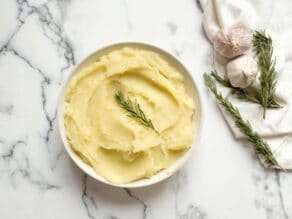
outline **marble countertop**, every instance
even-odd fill
[[[202,73],[212,68],[212,49],[205,37],[202,28],[202,12],[198,3],[193,0],[70,0],[1,0],[0,5],[0,133],[0,219],[16,219],[20,218],[33,219],[85,218],[94,219],[177,219],[285,219],[292,218],[292,173],[263,170],[253,151],[240,142],[235,141],[213,99],[202,84]],[[64,150],[58,131],[56,119],[57,100],[61,87],[73,66],[91,52],[106,44],[121,41],[138,41],[147,42],[167,49],[177,56],[188,66],[199,86],[203,101],[205,118],[202,138],[200,143],[185,166],[174,176],[156,185],[138,189],[123,189],[111,187],[98,182],[87,176],[72,162]]]

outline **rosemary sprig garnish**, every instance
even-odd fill
[[[255,31],[253,35],[253,45],[256,53],[258,57],[258,64],[260,71],[260,78],[259,76],[260,84],[260,89],[257,94],[257,98],[260,102],[263,107],[263,119],[266,115],[266,109],[269,105],[273,105],[275,109],[276,108],[282,107],[275,101],[274,97],[276,84],[277,83],[275,66],[276,60],[272,57],[273,53],[273,48],[272,39],[263,31]]]
[[[282,169],[275,158],[268,144],[261,137],[258,133],[253,130],[249,122],[244,120],[243,119],[238,109],[232,105],[232,103],[226,98],[224,98],[220,92],[218,92],[217,88],[211,74],[206,74],[205,72],[204,77],[205,83],[206,85],[215,96],[219,104],[222,105],[226,112],[228,112],[241,132],[248,138],[249,142],[251,142],[252,143],[255,150],[258,155],[264,157],[267,165],[269,167],[276,167]]]
[[[122,108],[126,111],[128,112],[128,117],[134,118],[135,119],[141,124],[152,129],[153,130],[157,133],[159,134],[159,132],[155,129],[151,120],[152,119],[147,118],[145,114],[142,110],[140,106],[135,99],[135,101],[133,101],[128,97],[127,99],[121,91],[117,91],[114,95],[114,97],[116,101],[119,105]]]

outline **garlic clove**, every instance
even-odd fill
[[[237,56],[241,55],[249,49],[252,45],[252,32],[249,28],[242,26],[237,26],[230,28],[227,32],[223,30],[222,29],[218,31],[213,40],[214,48],[219,54],[229,59],[233,58]]]
[[[255,80],[258,72],[258,67],[257,63],[252,57],[245,55],[244,55],[230,61],[227,65],[226,68],[226,74],[232,86],[240,88],[246,88],[252,84]]]
[[[230,38],[231,42],[239,42],[238,45],[237,49],[240,50],[241,54],[242,54],[246,51],[251,48],[252,44],[252,32],[250,29],[243,26],[237,26],[239,27],[234,27],[230,29],[228,35]]]

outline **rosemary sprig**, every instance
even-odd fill
[[[226,112],[228,112],[241,132],[248,138],[249,142],[251,142],[252,143],[255,150],[258,155],[264,157],[267,165],[269,167],[273,166],[282,169],[275,158],[268,144],[261,137],[258,133],[253,130],[249,122],[248,121],[244,121],[238,109],[232,105],[232,103],[226,98],[224,98],[220,92],[218,92],[217,88],[213,79],[211,75],[205,73],[204,76],[205,83],[206,85],[215,96],[220,105],[222,105]]]
[[[232,89],[240,99],[244,99],[251,102],[258,103],[259,105],[259,100],[257,99],[255,95],[251,94],[250,92],[245,89],[239,88],[232,86],[229,80],[223,79],[225,78],[220,77],[216,71],[211,71],[210,75],[218,82],[222,85],[224,86]]]
[[[220,77],[216,71],[211,71],[210,75],[218,82],[222,85],[226,87],[231,88],[234,93],[239,97],[237,98],[243,99],[247,101],[259,104],[261,104],[260,96],[257,94],[255,95],[250,92],[246,89],[239,88],[232,86],[229,80]],[[273,100],[269,102],[268,103],[267,108],[279,108],[282,107]]]
[[[147,118],[145,114],[142,110],[140,106],[135,99],[135,102],[130,99],[129,96],[127,99],[121,91],[117,91],[114,95],[114,97],[116,101],[119,105],[122,108],[126,111],[128,112],[128,117],[134,118],[141,124],[152,129],[153,130],[157,133],[159,134],[159,132],[155,129],[151,120],[152,119]]]
[[[270,105],[274,106],[274,108],[282,107],[275,101],[274,97],[276,84],[277,83],[275,66],[276,60],[272,57],[273,53],[273,48],[272,39],[263,31],[255,31],[253,35],[253,45],[256,53],[258,57],[258,65],[261,73],[259,78],[260,82],[260,89],[257,94],[257,98],[260,102],[263,107],[263,117],[265,120],[266,113],[266,109]]]

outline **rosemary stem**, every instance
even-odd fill
[[[253,46],[258,58],[258,64],[260,72],[260,76],[259,78],[260,84],[260,88],[258,92],[257,91],[257,96],[260,101],[260,103],[263,107],[263,119],[267,118],[266,117],[266,113],[267,109],[270,105],[277,108],[281,107],[275,100],[275,91],[277,82],[276,75],[275,65],[276,61],[273,57],[273,43],[271,37],[267,35],[264,31],[255,31],[253,35]]]
[[[206,74],[205,72],[204,76],[204,80],[206,85],[216,98],[218,102],[230,116],[234,121],[238,129],[246,136],[248,140],[252,143],[253,147],[258,155],[265,158],[266,163],[268,167],[278,167],[276,168],[282,169],[275,158],[267,142],[265,142],[259,134],[253,130],[249,122],[244,120],[241,115],[238,109],[235,107],[233,105],[228,99],[223,97],[221,93],[218,91],[214,81],[211,75],[212,74]]]

